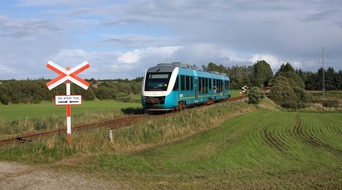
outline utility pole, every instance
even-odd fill
[[[324,46],[322,49],[322,63],[323,71],[322,75],[323,79],[322,82],[323,80],[322,85],[322,95],[324,99],[325,97],[325,72],[324,57]]]

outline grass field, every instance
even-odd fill
[[[46,164],[53,167],[70,171],[86,173],[102,178],[118,181],[133,189],[342,189],[342,112],[319,113],[315,112],[289,112],[279,110],[268,100],[256,109],[242,102],[227,103],[208,107],[198,110],[187,110],[170,118],[164,118],[135,125],[131,127],[115,131],[114,135],[117,141],[110,143],[108,139],[108,130],[94,130],[84,134],[75,134],[73,145],[69,147],[63,137],[54,137],[22,145],[10,145],[0,151],[0,157],[4,159],[32,163]],[[178,140],[172,140],[172,136]],[[187,130],[191,133],[183,132]]]
[[[29,118],[36,118],[56,116],[65,116],[65,110],[66,110],[65,106],[57,106],[52,102],[44,102],[37,104],[16,104],[4,105],[0,104],[0,119],[5,120],[13,120]],[[120,102],[109,100],[102,100],[100,101],[83,101],[81,105],[72,106],[72,114],[75,115],[79,114],[83,112],[92,112],[112,110],[130,109],[141,109],[142,107],[141,103],[130,103]],[[239,90],[232,90],[232,97],[236,97],[239,96]],[[141,95],[137,94],[138,95],[134,95],[134,101],[140,101]]]
[[[28,133],[35,132],[39,130],[52,129],[60,128],[65,126],[65,120],[66,110],[65,106],[57,106],[52,102],[42,102],[38,104],[14,104],[4,105],[0,104],[0,138],[8,137],[24,133]],[[72,126],[83,124],[87,122],[95,122],[99,120],[104,120],[109,119],[126,114],[141,113],[143,112],[141,103],[139,102],[141,95],[137,94],[132,97],[136,103],[128,103],[109,100],[95,101],[83,101],[81,105],[72,106],[71,110],[72,122]],[[232,97],[235,97],[239,95],[239,90],[232,90]]]
[[[0,104],[0,118],[6,120],[12,120],[26,118],[34,118],[49,117],[54,115],[61,116],[65,116],[66,112],[66,106],[57,106],[52,102],[43,102],[38,104],[16,104],[4,105]],[[127,108],[142,108],[141,103],[129,103],[119,102],[108,100],[104,100],[100,101],[83,101],[81,105],[72,106],[72,114],[76,115],[83,112],[91,112],[111,110],[119,110]]]
[[[57,106],[51,102],[44,102],[37,104],[20,104],[0,105],[0,138],[10,137],[15,135],[35,132],[41,130],[63,128],[66,124],[66,106]],[[142,111],[142,107],[140,103],[127,103],[106,100],[102,101],[83,101],[82,105],[72,106],[71,108],[72,126],[104,120],[110,119],[127,114],[131,114]]]
[[[229,120],[217,128],[203,133],[193,138],[188,139],[182,142],[157,148],[124,155],[120,154],[107,154],[97,155],[88,160],[87,165],[79,166],[83,170],[99,173],[107,177],[113,176],[133,182],[136,188],[143,189],[158,189],[162,188],[183,189],[306,189],[342,189],[342,125],[341,114],[330,114],[287,112],[275,112],[266,110],[246,114]]]

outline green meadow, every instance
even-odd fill
[[[20,104],[0,105],[0,138],[10,137],[16,135],[35,132],[43,130],[62,128],[66,126],[66,106],[57,106],[52,102],[43,102],[38,104]],[[126,115],[142,112],[142,108],[141,103],[126,103],[107,100],[101,101],[83,101],[81,105],[71,106],[71,110],[72,126],[95,122],[103,120],[106,120]]]
[[[66,116],[66,106],[57,106],[52,102],[43,102],[38,104],[20,104],[0,105],[0,118],[6,120],[12,120],[26,118],[34,118],[49,117],[55,115],[62,116]],[[142,108],[141,103],[130,103],[120,102],[108,100],[103,100],[99,101],[83,101],[81,105],[71,106],[72,114],[76,115],[85,112],[92,112],[112,110],[119,110],[127,108]]]
[[[116,176],[123,180],[132,181],[135,188],[150,189],[168,188],[173,189],[309,189],[342,189],[342,113],[332,113],[328,114],[316,113],[277,112],[266,110],[260,110],[245,114],[226,121],[216,128],[199,134],[183,141],[160,147],[136,152],[129,154],[99,154],[88,160],[88,164],[77,167],[90,172],[102,173],[105,177]]]
[[[275,189],[342,189],[342,113],[338,111],[327,112],[309,111],[288,111],[278,108],[270,99],[265,99],[260,105],[254,106],[241,101],[237,102],[227,102],[198,109],[190,109],[170,117],[147,120],[132,126],[115,130],[113,142],[108,137],[108,129],[97,129],[74,134],[72,145],[68,145],[63,135],[56,135],[28,143],[7,145],[0,150],[0,157],[4,160],[8,160],[39,165],[66,171],[85,173],[107,180],[114,180],[122,185],[123,189]]]

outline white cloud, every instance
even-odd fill
[[[145,59],[149,57],[155,58],[157,56],[158,58],[158,56],[163,59],[168,57],[172,57],[175,52],[176,52],[183,48],[182,47],[176,46],[169,46],[165,47],[150,47],[142,49],[136,49],[132,51],[128,51],[123,53],[118,57],[116,62],[119,63],[123,63],[132,64],[141,63],[141,60],[145,58]]]
[[[11,68],[4,65],[0,64],[0,73],[9,74],[10,75],[15,75],[16,73],[16,71]],[[13,77],[15,76],[11,76]]]
[[[249,60],[254,63],[255,63],[258,61],[263,60],[267,62],[271,67],[273,71],[277,71],[280,67],[282,64],[286,63],[290,63],[294,69],[298,69],[302,67],[302,63],[299,61],[291,60],[293,61],[279,59],[279,58],[273,55],[267,54],[256,54]]]
[[[280,65],[284,63],[285,62],[281,60],[276,57],[276,56],[264,54],[255,54],[250,60],[251,62],[256,63],[258,61],[263,60],[270,64],[270,65],[272,69],[272,70],[279,69]]]
[[[142,57],[144,52],[139,50],[133,50],[135,51],[130,51],[123,54],[117,58],[117,62],[119,63],[130,64],[134,64],[140,61],[141,57]]]
[[[289,62],[295,68],[301,68],[305,70],[317,70],[321,65],[319,61],[322,47],[326,47],[326,51],[329,56],[327,62],[337,70],[342,69],[341,61],[342,57],[342,21],[341,1],[336,0],[328,1],[310,1],[234,0],[230,1],[218,0],[210,1],[200,0],[196,1],[190,0],[164,1],[140,0],[127,1],[93,0],[88,1],[74,0],[58,0],[54,1],[32,0],[19,0],[13,2],[7,1],[1,5],[4,11],[0,16],[0,64],[3,68],[0,72],[0,78],[11,78],[8,72],[18,73],[19,78],[50,76],[51,72],[44,67],[47,61],[51,60],[62,66],[74,66],[87,60],[92,67],[84,73],[92,77],[110,78],[118,76],[126,78],[134,78],[142,75],[142,70],[161,62],[180,61],[187,64],[201,66],[212,62],[226,66],[241,65],[251,65],[260,60],[266,60],[275,72],[283,62]]]

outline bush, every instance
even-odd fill
[[[248,99],[249,97],[248,103],[255,104],[259,104],[262,99],[265,98],[265,95],[262,90],[258,87],[251,87],[250,92],[249,90]]]
[[[0,98],[0,102],[4,105],[8,105],[9,103],[9,97],[6,95],[1,95]]]

